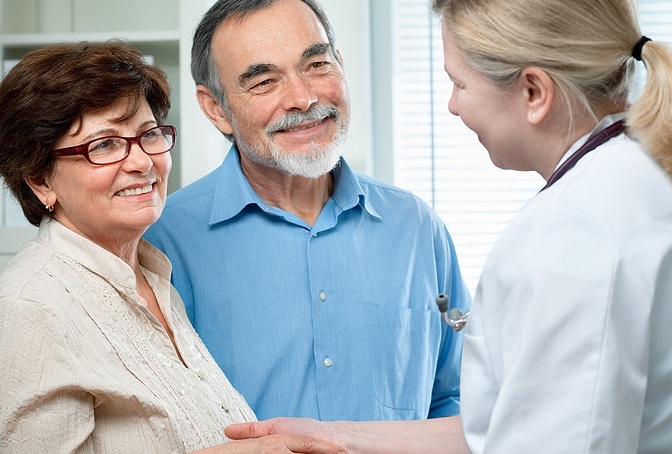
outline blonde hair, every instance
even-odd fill
[[[444,26],[455,38],[457,44],[469,65],[496,84],[505,87],[514,82],[525,67],[537,67],[546,71],[556,84],[570,109],[570,114],[581,111],[596,119],[599,108],[626,103],[634,79],[635,65],[632,50],[641,37],[636,7],[633,0],[434,0],[434,10],[442,16]],[[627,131],[655,156],[665,170],[672,175],[672,80],[672,50],[668,45],[657,42],[647,42],[640,54],[648,72],[647,81],[640,97],[626,112]]]

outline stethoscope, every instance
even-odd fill
[[[625,122],[621,118],[593,135],[576,151],[552,174],[547,183],[541,191],[545,190],[553,184],[559,179],[569,170],[576,165],[577,162],[588,153],[611,139],[621,134],[625,128]],[[456,332],[461,331],[466,325],[470,311],[463,313],[461,309],[455,308],[448,310],[449,306],[449,301],[448,296],[442,293],[437,296],[436,301],[443,320],[448,325]]]
[[[461,309],[457,308],[452,308],[448,311],[449,305],[449,300],[447,295],[441,293],[436,297],[436,302],[444,322],[451,327],[456,332],[461,331],[466,325],[470,311],[463,313]]]

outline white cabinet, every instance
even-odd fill
[[[167,73],[172,89],[172,108],[167,121],[178,128],[178,141],[173,152],[173,169],[169,183],[169,191],[173,191],[198,178],[217,166],[226,154],[229,145],[202,114],[196,102],[194,84],[189,70],[192,35],[198,21],[215,0],[0,0],[0,60],[3,72],[27,52],[47,44],[85,40],[95,42],[102,42],[112,38],[126,39],[146,55],[152,56],[154,62]],[[35,236],[36,229],[29,226],[3,186],[0,196],[0,270],[25,241]]]

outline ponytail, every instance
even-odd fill
[[[671,177],[672,174],[672,47],[665,43],[649,41],[640,48],[641,58],[647,68],[647,80],[640,96],[627,111],[626,122],[629,134],[643,145],[655,158]]]

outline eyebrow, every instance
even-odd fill
[[[277,68],[277,66],[272,64],[262,63],[257,63],[249,66],[246,71],[239,75],[238,80],[242,84],[248,80],[253,78],[258,75],[269,72]]]
[[[243,73],[238,76],[238,80],[240,84],[244,84],[247,81],[257,76],[277,69],[277,66],[269,63],[257,63],[249,66]],[[307,59],[319,55],[325,54],[331,50],[331,45],[328,43],[318,43],[310,46],[303,51],[302,58]]]
[[[117,129],[111,127],[98,130],[93,132],[81,140],[86,142],[100,137],[121,136],[118,129]],[[140,124],[137,130],[139,132],[145,131],[152,128],[157,126],[158,124],[156,120],[152,119],[153,120],[148,120]]]
[[[309,46],[303,53],[303,58],[309,58],[318,55],[325,54],[331,50],[331,43],[319,43]]]

